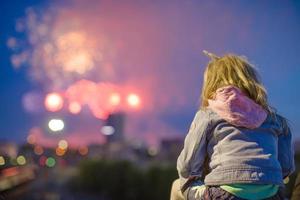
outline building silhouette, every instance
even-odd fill
[[[108,143],[117,142],[123,142],[124,140],[124,135],[125,117],[125,113],[121,112],[117,112],[119,113],[111,113],[106,121],[105,126],[109,127],[113,130],[112,131],[110,134],[106,134]]]

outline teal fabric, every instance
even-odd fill
[[[231,184],[229,185],[224,185],[220,186],[222,189],[238,197],[245,199],[252,200],[256,200],[268,198],[273,196],[278,192],[279,186],[277,185],[271,185],[273,184],[268,185],[248,184]]]

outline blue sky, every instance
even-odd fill
[[[76,21],[79,25],[75,28],[84,29],[91,39],[101,35],[109,41],[110,47],[103,49],[111,52],[114,77],[92,75],[88,74],[85,78],[96,82],[107,81],[120,85],[127,85],[136,86],[138,91],[148,91],[144,93],[146,107],[138,113],[129,113],[128,119],[129,129],[130,134],[137,135],[144,135],[145,140],[167,136],[176,136],[185,134],[197,108],[197,104],[202,82],[202,74],[208,59],[200,53],[204,49],[220,55],[227,53],[234,53],[247,56],[251,62],[257,66],[268,92],[270,104],[276,108],[278,112],[290,120],[295,138],[300,138],[300,110],[298,105],[300,81],[300,5],[299,1],[179,1],[124,1],[116,3],[108,1],[92,1],[88,4],[78,0],[70,0],[63,3],[56,1],[1,1],[0,6],[1,17],[0,38],[0,90],[0,138],[17,141],[24,141],[31,127],[37,126],[44,127],[43,123],[51,114],[44,111],[37,114],[26,112],[22,105],[22,98],[24,94],[33,91],[45,93],[52,89],[53,82],[44,82],[33,78],[29,75],[33,68],[28,63],[18,69],[14,69],[10,61],[11,56],[20,50],[11,51],[6,44],[9,37],[14,37],[24,41],[28,40],[29,31],[19,33],[15,29],[17,19],[26,18],[25,10],[29,7],[33,7],[40,17],[45,13],[49,13],[53,20],[61,20],[66,24],[70,21]],[[90,127],[98,127],[98,121],[92,118],[80,115],[79,119],[83,118],[90,123]],[[71,125],[77,122],[79,118],[61,113]],[[35,45],[23,45],[22,49],[35,49]],[[65,22],[64,16],[70,17]]]

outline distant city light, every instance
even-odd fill
[[[133,107],[138,107],[140,104],[140,100],[139,96],[138,96],[135,94],[130,94],[129,96],[128,94],[127,100],[128,104]]]
[[[44,101],[45,106],[48,111],[55,112],[61,110],[63,106],[63,99],[60,94],[56,93],[51,93],[47,94],[47,95],[45,99],[45,103]]]
[[[110,97],[109,102],[110,100],[110,103],[114,106],[119,105],[121,100],[120,95],[116,93],[113,93]]]
[[[34,147],[34,153],[37,155],[42,155],[44,152],[43,148],[40,146],[38,145]]]
[[[148,154],[151,156],[156,156],[158,153],[158,149],[155,147],[150,147],[148,150]]]
[[[105,135],[110,135],[114,134],[115,130],[114,127],[110,126],[104,126],[101,128],[101,132]]]
[[[6,165],[5,164],[5,160],[3,156],[0,156],[0,166]]]
[[[20,165],[25,165],[26,164],[26,160],[24,156],[21,155],[17,157],[17,164]]]
[[[66,149],[63,149],[59,147],[57,147],[56,150],[56,155],[58,156],[62,156],[66,153]]]
[[[71,102],[69,105],[68,110],[69,108],[70,113],[75,114],[76,114],[80,113],[81,109],[82,109],[80,104],[77,102]]]
[[[85,147],[80,147],[78,150],[78,151],[80,155],[84,156],[88,154],[88,147],[84,146]]]
[[[46,161],[46,166],[49,167],[54,167],[56,163],[56,160],[52,157],[48,157]]]
[[[27,142],[30,144],[35,144],[36,143],[36,139],[34,135],[29,135],[27,138]]]
[[[67,149],[68,147],[68,142],[65,140],[60,140],[58,144],[58,147],[62,149]]]
[[[64,126],[64,124],[63,120],[59,119],[51,119],[48,124],[49,129],[54,132],[60,131],[63,130]]]

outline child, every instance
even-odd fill
[[[194,199],[229,199],[233,200],[244,199],[285,199],[279,191],[279,187],[283,186],[283,179],[289,176],[294,170],[293,148],[291,142],[291,133],[286,120],[278,114],[269,106],[265,89],[259,80],[255,68],[244,58],[231,54],[219,57],[205,51],[204,53],[212,59],[205,70],[201,99],[203,104],[195,116],[185,140],[183,149],[177,161],[177,168],[179,175],[179,181],[174,182],[172,190],[171,199]],[[181,193],[176,191],[176,187],[180,187]]]

